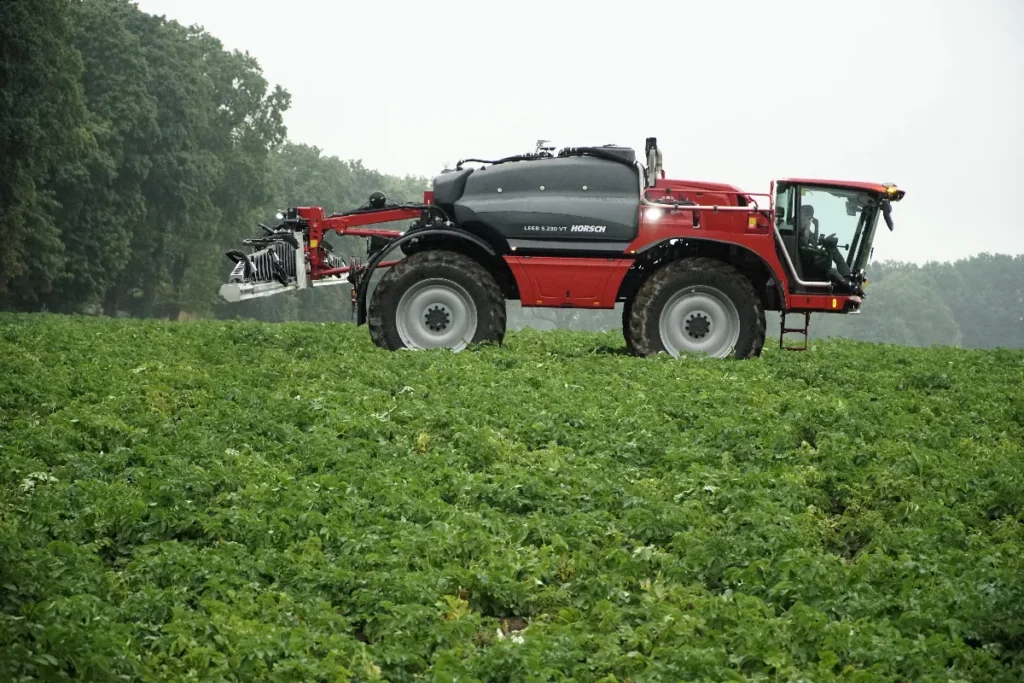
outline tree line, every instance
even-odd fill
[[[288,91],[267,82],[255,58],[226,48],[210,33],[142,12],[129,0],[6,0],[0,4],[0,256],[0,309],[177,318],[182,315],[318,321],[350,320],[349,288],[345,285],[233,305],[221,303],[216,293],[231,266],[223,255],[282,207],[314,204],[331,211],[360,206],[375,189],[399,201],[420,199],[427,179],[387,175],[290,141],[283,119],[291,104]],[[855,316],[815,315],[811,327],[813,337],[837,336],[907,345],[1024,346],[1024,256],[985,255],[946,264],[875,263],[870,266],[871,281],[863,313]],[[620,312],[522,309],[510,302],[510,326],[602,330],[619,328]],[[346,238],[331,240],[346,259],[365,255],[365,240]],[[769,315],[769,333],[778,329],[778,315]]]
[[[856,315],[818,315],[812,317],[812,336],[817,338],[836,336],[865,341],[915,346],[943,345],[970,348],[1024,348],[1024,255],[986,254],[951,262],[933,262],[922,265],[899,262],[881,262],[868,265],[869,280],[862,312]]]
[[[206,31],[145,13],[128,0],[6,0],[0,6],[0,138],[0,245],[0,309],[27,311],[83,312],[176,318],[181,311],[204,316],[218,307],[217,290],[226,274],[225,250],[258,233],[255,225],[285,206],[320,201],[328,210],[362,204],[373,189],[383,189],[400,199],[421,196],[423,179],[385,176],[358,163],[323,158],[318,149],[289,142],[283,118],[291,103],[287,90],[268,84],[255,58],[226,48]]]

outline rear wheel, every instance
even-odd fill
[[[700,257],[672,262],[654,273],[637,291],[624,323],[627,346],[632,354],[644,356],[665,352],[674,357],[689,353],[702,354],[717,358],[750,358],[760,356],[765,336],[765,314],[760,298],[749,280],[735,268],[718,260]]]
[[[627,298],[623,305],[622,316],[622,329],[628,353],[635,355],[639,355],[632,342],[632,336],[629,330],[630,320],[634,298]]]
[[[368,324],[372,340],[377,346],[391,350],[448,348],[458,352],[473,344],[490,342],[501,344],[505,335],[506,313],[504,298],[493,276],[473,258],[456,252],[435,249],[416,253],[400,261],[387,272],[376,287],[368,311]]]

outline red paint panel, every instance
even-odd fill
[[[322,222],[324,230],[334,230],[340,234],[345,234],[346,228],[406,220],[413,220],[419,218],[422,213],[422,209],[390,209],[392,210],[379,211],[362,214],[354,214],[346,216],[338,216],[325,218]]]
[[[325,217],[323,209],[319,207],[299,207],[296,213],[309,224],[309,244],[319,247],[326,232],[333,231],[340,235],[365,236],[378,236],[392,238],[400,236],[402,231],[358,227],[418,218],[423,213],[421,209],[404,208],[350,215]],[[326,276],[322,266],[322,256],[320,248],[307,249],[309,258],[311,277],[316,280]]]
[[[320,207],[300,207],[295,210],[298,216],[307,221],[316,221],[324,219],[324,210]]]
[[[666,212],[654,217],[642,213],[637,237],[627,248],[628,253],[639,252],[649,245],[673,238],[700,239],[736,245],[747,249],[763,259],[781,284],[788,300],[789,284],[788,273],[779,259],[768,219],[759,211],[751,210],[716,214],[708,210],[701,211],[700,227],[694,227],[690,211],[684,207],[678,212]],[[755,220],[756,227],[751,228],[751,217]]]
[[[862,298],[858,296],[842,295],[816,295],[790,294],[789,299],[789,309],[795,311],[843,312],[849,301],[855,310],[862,302]]]
[[[536,257],[504,256],[518,284],[521,303],[523,307],[569,307],[599,309],[614,309],[620,283],[633,263],[632,259]]]

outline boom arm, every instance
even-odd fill
[[[427,191],[422,204],[388,206],[382,194],[376,193],[371,197],[370,206],[328,216],[321,207],[299,207],[277,214],[281,224],[275,229],[264,228],[268,235],[244,243],[261,248],[247,256],[234,249],[226,254],[237,263],[228,282],[221,287],[220,296],[227,301],[235,302],[313,287],[349,283],[357,286],[364,268],[360,263],[345,264],[331,254],[330,245],[323,240],[326,233],[333,232],[341,236],[397,238],[403,235],[402,231],[363,227],[377,224],[408,220],[426,219],[430,213],[438,213],[447,223],[447,218],[433,203],[433,193]],[[394,265],[397,261],[380,261],[374,267],[384,268]],[[356,291],[353,287],[353,304]]]

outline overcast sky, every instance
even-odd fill
[[[628,144],[642,150],[646,136],[657,136],[668,176],[729,182],[752,192],[766,192],[773,177],[802,176],[895,182],[909,193],[895,209],[896,233],[883,230],[876,241],[875,259],[950,260],[982,252],[1024,253],[1024,219],[1014,210],[1024,193],[1024,0],[832,0],[604,2],[448,2],[333,2],[324,0],[138,0],[142,10],[206,28],[232,49],[247,51],[259,59],[269,80],[288,89],[294,100],[286,119],[292,139],[388,173],[432,175],[462,157],[490,158],[532,150],[540,137],[562,144]]]

